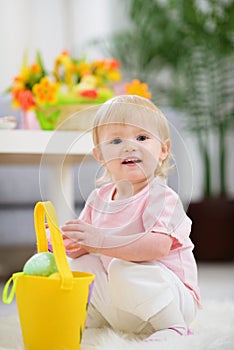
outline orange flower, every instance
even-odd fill
[[[15,78],[14,76],[14,83],[13,81],[12,91],[18,90],[22,90],[25,89],[25,84],[20,76],[16,76]]]
[[[96,99],[98,95],[97,90],[95,89],[91,89],[89,90],[85,90],[80,92],[79,95],[83,97],[91,98],[92,99]]]
[[[65,51],[64,49],[61,53],[61,55],[65,55],[70,56],[69,51],[65,49]]]
[[[29,90],[22,90],[16,89],[12,91],[13,97],[14,102],[21,108],[25,111],[26,111],[34,107],[35,105],[34,97],[31,91]]]
[[[133,79],[131,83],[126,83],[125,86],[126,93],[130,95],[138,95],[149,99],[151,98],[151,94],[148,90],[148,86],[146,83],[142,83],[137,79]]]
[[[31,65],[31,70],[33,73],[34,74],[40,74],[41,73],[41,69],[38,63],[35,63]]]
[[[93,66],[95,69],[99,69],[108,72],[112,70],[118,70],[120,68],[120,64],[118,60],[114,59],[103,59],[101,60],[95,61],[93,62]]]
[[[58,86],[56,83],[52,83],[47,77],[45,77],[41,79],[40,83],[36,84],[33,88],[33,92],[35,95],[36,100],[38,103],[39,104],[43,105],[49,103],[47,104],[52,104],[56,103],[57,99],[57,98],[56,94],[58,90]]]
[[[108,84],[108,82],[116,82],[121,80],[121,74],[119,70],[120,64],[118,60],[114,59],[103,59],[98,61],[94,61],[92,64],[92,68],[93,74],[97,77],[98,85],[102,86]]]
[[[40,106],[50,107],[57,104],[80,103],[91,100],[95,103],[103,102],[112,97],[116,92],[116,83],[122,79],[122,75],[120,69],[120,62],[114,58],[105,58],[89,62],[88,63],[84,57],[80,59],[71,56],[67,50],[63,50],[56,58],[54,62],[54,67],[50,75],[46,70],[39,52],[37,52],[36,59],[33,64],[28,65],[27,56],[25,53],[20,73],[14,79],[12,86],[7,90],[12,93],[13,103],[14,107],[26,110],[31,109],[38,111]],[[151,94],[146,83],[141,83],[138,79],[134,79],[132,82],[125,85],[125,94],[136,94],[147,98],[151,98]],[[121,93],[122,91],[122,83],[121,85]]]
[[[120,67],[120,62],[118,60],[114,59],[108,59],[105,61],[107,66],[108,66],[110,70],[118,70]]]

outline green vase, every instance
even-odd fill
[[[59,109],[58,109],[51,111],[50,107],[49,109],[43,108],[43,110],[36,110],[36,115],[42,130],[54,130],[56,126],[58,118],[60,114],[61,110]]]

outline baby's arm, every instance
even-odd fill
[[[93,252],[99,253],[105,255],[129,261],[139,262],[142,261],[158,260],[168,255],[172,244],[172,238],[165,234],[150,232],[141,234],[143,235],[137,239],[122,246],[110,248],[94,248]],[[119,238],[124,238],[119,236],[115,236]],[[90,247],[84,247],[88,250]],[[134,240],[134,234],[132,238]],[[121,244],[121,239],[119,243]]]
[[[93,252],[130,261],[147,261],[160,259],[168,255],[172,244],[172,239],[169,235],[151,232],[146,232],[125,236],[115,236],[106,234],[103,230],[97,228],[80,220],[69,221],[64,227],[63,225],[62,230],[66,236],[78,243],[89,252]]]

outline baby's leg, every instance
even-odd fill
[[[140,329],[144,326],[144,322],[137,317],[122,310],[117,309],[113,303],[110,296],[110,292],[109,283],[106,272],[98,256],[90,254],[88,254],[76,259],[72,259],[68,258],[69,265],[72,271],[82,271],[94,273],[96,277],[95,278],[93,291],[90,304],[88,309],[88,313],[86,323],[86,327],[91,328],[97,328],[107,326],[111,326],[113,329],[129,331]],[[122,287],[119,285],[118,289]]]
[[[97,328],[105,326],[110,326],[116,330],[122,330],[128,332],[139,332],[145,327],[145,322],[138,317],[126,311],[118,309],[113,303],[111,298],[109,282],[106,272],[98,256],[90,254],[88,254],[76,259],[72,259],[68,258],[69,263],[72,271],[83,271],[93,273],[96,275],[90,304],[88,309],[88,313],[86,322],[86,326],[92,328]],[[122,286],[121,282],[116,288],[117,294]]]
[[[160,263],[156,264],[146,263],[134,263],[115,259],[110,263],[109,270],[109,280],[111,297],[114,305],[119,309],[134,315],[152,326],[155,331],[173,329],[169,331],[178,334],[186,334],[188,325],[195,316],[195,303],[193,297],[176,275]]]
[[[86,327],[91,328],[97,328],[101,327],[108,326],[108,322],[104,317],[102,312],[98,311],[103,309],[103,304],[105,304],[105,298],[107,298],[106,294],[108,281],[107,280],[107,276],[99,257],[91,254],[87,254],[75,259],[67,258],[72,271],[76,271],[89,272],[95,274],[94,288],[92,292],[91,301],[88,310],[86,323]]]

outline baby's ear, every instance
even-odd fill
[[[171,140],[169,139],[167,139],[162,145],[160,159],[162,162],[167,157],[170,151],[171,145]]]
[[[104,161],[101,150],[100,151],[100,147],[96,146],[97,147],[93,148],[93,155],[95,159],[96,160],[102,165],[104,165]]]

